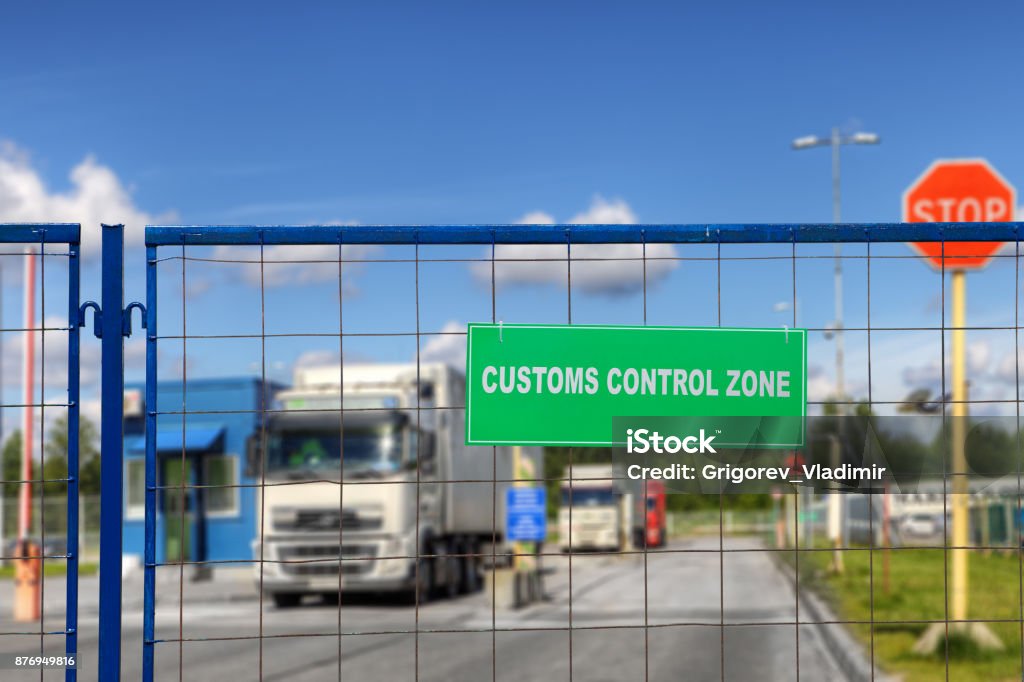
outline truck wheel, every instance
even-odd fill
[[[433,595],[434,579],[433,565],[432,560],[426,559],[420,559],[418,566],[418,581],[410,591],[408,595],[410,604],[418,604],[422,605],[428,603]]]
[[[453,546],[449,545],[445,554],[441,560],[445,563],[445,581],[441,589],[441,596],[450,599],[454,598],[461,592],[462,574],[462,561],[460,557],[456,556],[456,552],[452,552]]]
[[[480,590],[481,585],[479,571],[479,558],[475,556],[478,552],[478,546],[470,542],[465,545],[465,554],[470,555],[462,558],[461,565],[463,577],[462,578],[462,591],[466,594],[473,594]]]
[[[440,598],[454,598],[460,590],[461,576],[461,568],[460,559],[457,555],[460,551],[460,544],[454,541],[440,542],[434,544],[432,553],[436,555],[433,561],[434,575],[433,573],[435,595]]]
[[[296,607],[300,605],[302,597],[300,593],[280,593],[273,593],[273,601],[276,607],[280,609]]]

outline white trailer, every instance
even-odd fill
[[[465,378],[457,371],[443,364],[349,364],[297,369],[293,387],[277,395],[278,409],[267,418],[265,444],[255,441],[250,460],[266,462],[260,521],[263,546],[254,545],[255,558],[263,557],[262,589],[280,607],[296,605],[304,594],[319,593],[334,598],[340,591],[404,592],[422,602],[434,595],[450,596],[479,589],[483,566],[493,556],[505,561],[510,551],[504,540],[505,492],[514,478],[512,448],[470,447],[465,446]],[[540,473],[541,450],[524,447],[522,455]]]

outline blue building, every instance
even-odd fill
[[[227,378],[219,379],[188,379],[186,392],[181,382],[160,382],[157,393],[157,484],[162,487],[157,491],[156,562],[240,560],[252,560],[252,544],[257,532],[257,473],[247,468],[246,455],[249,440],[261,427],[261,411],[282,387],[253,378]],[[125,504],[123,554],[141,559],[144,553],[145,462],[145,418],[144,391],[141,385],[128,386],[125,393]],[[184,481],[184,486],[217,486],[176,488]]]

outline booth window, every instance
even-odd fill
[[[144,518],[145,506],[145,460],[126,460],[127,481],[126,492],[126,518]]]
[[[230,455],[206,455],[203,459],[205,485],[210,486],[205,489],[206,512],[210,514],[227,515],[237,514],[239,510],[238,499],[238,487],[232,487],[238,484],[237,471],[237,457]]]

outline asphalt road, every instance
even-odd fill
[[[180,614],[173,589],[162,595],[156,621],[159,638],[197,640],[157,644],[157,680],[262,680],[455,681],[506,680],[513,682],[538,680],[623,681],[630,680],[797,680],[807,680],[841,679],[813,626],[795,627],[796,606],[793,590],[764,552],[718,553],[717,537],[674,543],[671,550],[717,550],[657,552],[635,556],[578,555],[548,558],[547,601],[519,611],[493,611],[489,592],[430,603],[417,609],[400,603],[346,599],[341,607],[319,604],[281,610],[265,603],[261,626],[258,600],[186,602]],[[136,607],[125,612],[123,680],[139,680],[141,619]],[[87,623],[95,620],[84,613],[81,650],[86,653],[80,679],[95,680],[95,632]],[[757,547],[750,541],[726,539],[725,548]],[[12,650],[13,639],[0,636],[0,651]],[[18,674],[0,670],[0,679],[20,679]],[[43,679],[64,679],[55,670]],[[38,681],[38,672],[21,676]]]

